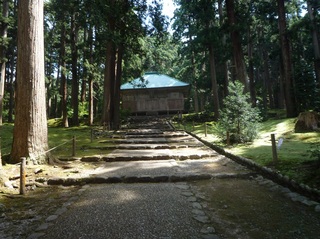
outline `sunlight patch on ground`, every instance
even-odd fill
[[[157,169],[170,168],[176,166],[176,162],[173,160],[168,161],[170,162],[158,162],[160,161],[152,162],[147,161],[135,162],[121,162],[109,163],[104,166],[97,168],[92,175],[97,175],[101,174],[110,173],[125,169],[126,167],[128,170],[141,169],[148,169],[152,170],[153,169]]]
[[[311,143],[320,142],[320,133],[318,132],[312,132],[308,133],[297,133],[293,134],[298,140],[302,140],[306,142]],[[318,140],[315,140],[316,139]]]
[[[122,191],[118,193],[116,198],[118,198],[116,199],[123,203],[127,201],[134,201],[136,199],[142,197],[135,192],[130,190],[125,190],[123,191]]]
[[[276,132],[279,134],[284,134],[290,132],[292,132],[294,127],[293,122],[288,120],[287,120],[283,122],[278,124],[276,128]]]
[[[207,136],[204,135],[206,134],[197,134],[198,137],[212,143],[217,142],[219,142],[220,139],[216,136],[212,134],[207,134]]]

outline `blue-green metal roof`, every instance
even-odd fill
[[[147,88],[145,89],[154,88],[177,87],[184,87],[189,85],[189,84],[163,74],[155,73],[144,73],[146,74],[139,78],[134,79],[130,82],[123,84],[120,89],[123,90],[136,89],[140,89]]]

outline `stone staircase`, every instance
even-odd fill
[[[58,181],[51,180],[51,184],[70,184],[85,183],[146,182],[164,182],[185,181],[216,178],[235,177],[248,177],[256,173],[236,163],[232,160],[218,153],[184,131],[175,131],[164,119],[156,120],[150,118],[142,120],[139,118],[130,123],[127,127],[116,132],[107,140],[100,140],[100,146],[88,147],[101,150],[101,154],[93,156],[85,156],[80,159],[83,163],[92,163],[98,165],[89,175],[65,179],[57,179]],[[104,150],[113,150],[104,154]]]
[[[97,161],[115,162],[118,161],[140,161],[163,160],[183,160],[192,159],[213,158],[219,156],[215,151],[207,147],[202,143],[190,135],[183,131],[174,131],[167,122],[150,118],[144,119],[141,123],[141,120],[130,124],[127,129],[123,129],[118,131],[112,135],[112,139],[101,141],[101,146],[91,147],[95,149],[106,150],[113,150],[110,154],[92,157],[93,156],[84,157],[80,160],[84,162]]]

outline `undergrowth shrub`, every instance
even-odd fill
[[[203,123],[206,122],[213,121],[213,114],[212,112],[204,111],[205,112],[196,113],[184,114],[178,115],[180,114],[175,115],[172,119],[175,121],[180,123],[187,122]]]
[[[227,132],[229,132],[230,138],[230,143],[241,143],[253,141],[256,137],[258,133],[259,121],[261,120],[260,115],[258,108],[252,107],[250,101],[250,97],[248,93],[244,93],[244,88],[242,83],[237,81],[233,83],[230,83],[228,89],[230,94],[223,100],[223,107],[220,111],[220,118],[217,125],[216,130],[217,134],[221,139],[225,141],[227,137]]]
[[[310,158],[314,160],[318,161],[319,165],[320,163],[320,145],[318,144],[314,144],[310,150],[307,151],[310,153]]]

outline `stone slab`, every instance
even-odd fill
[[[179,149],[140,149],[136,150],[124,149],[117,149],[113,151],[104,157],[102,158],[106,161],[122,161],[145,160],[152,160],[163,159],[161,160],[170,159],[177,159],[181,160],[192,159],[199,159],[205,157],[213,157],[218,156],[217,152],[211,149],[207,148],[181,148]]]
[[[121,162],[108,162],[102,165],[91,172],[90,177],[113,177],[136,176],[149,175],[153,177],[155,176],[159,176],[186,175],[184,174],[192,175],[196,175],[205,173],[212,174],[238,174],[251,172],[245,168],[239,168],[237,164],[230,160],[221,156],[213,159],[194,160],[178,161],[172,159],[170,160],[137,161]]]

